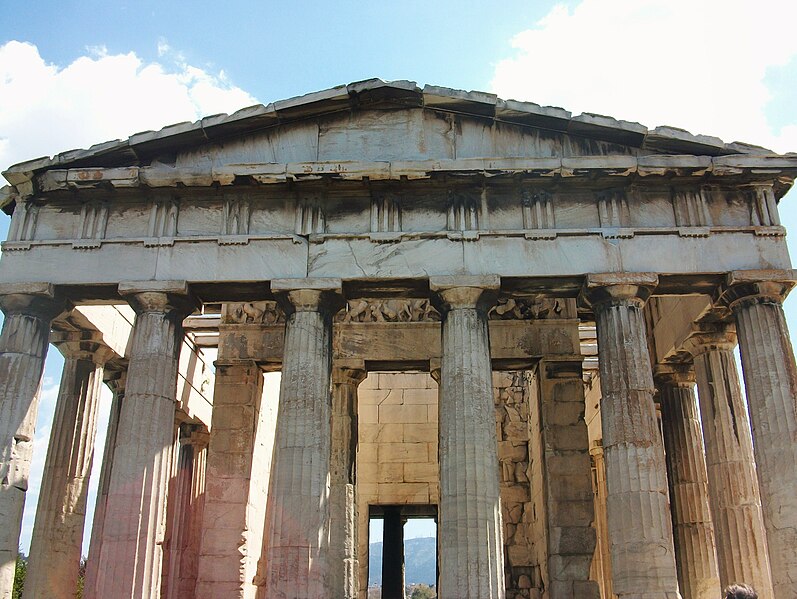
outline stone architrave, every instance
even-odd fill
[[[545,359],[539,363],[541,438],[545,475],[543,481],[547,530],[547,560],[549,595],[551,599],[599,599],[600,589],[597,583],[590,580],[590,568],[595,553],[596,535],[593,525],[594,513],[588,431],[584,418],[585,403],[581,361],[558,361]]]
[[[88,558],[86,568],[84,587],[84,599],[98,599],[97,592],[97,581],[99,561],[101,550],[106,507],[115,447],[122,401],[124,397],[126,381],[126,371],[109,373],[106,369],[105,373],[105,381],[112,390],[113,396],[110,410],[102,463],[100,471],[95,507],[92,524]]]
[[[601,391],[601,416],[607,484],[607,511],[612,563],[613,591],[620,599],[672,599],[679,598],[669,505],[665,456],[653,399],[654,389],[644,318],[642,312],[646,300],[657,283],[657,276],[643,273],[614,273],[603,275],[587,275],[585,294],[595,313],[598,343]]]
[[[162,553],[166,515],[166,499],[172,456],[178,360],[183,337],[182,321],[195,305],[184,282],[151,282],[119,284],[120,293],[128,298],[137,315],[132,334],[125,398],[121,409],[103,527],[103,538],[98,568],[97,597],[134,597],[138,599],[155,599],[160,593]]]
[[[792,599],[797,596],[797,367],[783,310],[783,300],[795,281],[795,271],[745,271],[730,273],[722,299],[735,316],[752,429],[757,470],[775,599]]]
[[[0,599],[10,599],[12,593],[25,497],[27,489],[35,424],[38,410],[38,392],[49,342],[51,319],[64,310],[64,303],[58,299],[52,286],[44,284],[13,284],[0,286],[0,306],[5,316],[0,337],[0,524]]]
[[[341,281],[332,279],[272,280],[271,288],[279,297],[287,317],[272,475],[269,487],[265,539],[264,572],[258,599],[288,599],[296,597],[318,598],[333,597],[330,556],[330,470],[331,426],[332,316],[342,305],[339,293]]]
[[[214,393],[214,406],[207,456],[207,479],[205,490],[202,537],[200,547],[196,591],[196,599],[212,599],[216,597],[239,598],[253,598],[257,591],[253,581],[262,544],[263,512],[257,512],[265,507],[255,500],[253,506],[250,500],[260,479],[258,470],[268,472],[268,464],[254,464],[258,431],[261,420],[261,402],[263,394],[263,373],[256,363],[225,364],[223,355],[217,363]]]
[[[358,436],[357,415],[357,388],[367,375],[364,367],[357,368],[335,365],[332,371],[332,440],[330,470],[330,575],[334,592],[343,599],[357,599],[359,592],[359,561],[357,551],[357,527],[358,517],[356,500],[355,459]]]
[[[46,458],[32,538],[23,598],[73,599],[77,588],[86,510],[88,486],[94,453],[97,411],[105,363],[112,354],[109,348],[81,333],[54,333],[50,339],[64,355],[65,359]]]
[[[655,378],[662,414],[662,427],[666,453],[673,525],[673,532],[679,584],[684,599],[717,599],[721,589],[717,563],[715,538],[709,503],[708,481],[700,421],[694,390],[695,378],[691,365],[658,367]]]
[[[491,294],[499,288],[498,277],[441,277],[430,279],[430,287],[443,315],[439,407],[440,495],[439,531],[440,543],[440,583],[439,596],[443,599],[502,599],[505,595],[503,555],[503,536],[499,490],[497,445],[490,351],[486,311]]]
[[[772,585],[767,553],[767,545],[749,421],[740,383],[733,349],[737,342],[732,325],[702,325],[687,340],[683,348],[693,355],[697,383],[707,471],[709,498],[716,539],[719,577],[722,587],[741,581],[751,585],[763,596],[772,596]]]

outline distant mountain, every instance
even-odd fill
[[[436,584],[436,539],[432,537],[405,540],[405,581],[406,585],[423,583],[431,586]],[[369,567],[369,586],[376,585],[381,586],[382,542],[370,544]]]

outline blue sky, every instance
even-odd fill
[[[641,122],[649,127],[668,124],[730,140],[744,140],[784,152],[797,150],[797,36],[793,35],[797,6],[793,0],[575,0],[557,3],[546,0],[506,0],[500,4],[474,1],[337,2],[165,1],[39,1],[5,0],[0,19],[0,169],[17,162],[219,112],[231,112],[248,104],[264,103],[367,78],[406,79],[448,87],[496,92],[499,96],[561,106],[576,113],[588,111]],[[22,543],[27,547],[61,364],[56,351],[52,351],[47,366]],[[780,203],[783,222],[794,231],[797,223],[797,195],[793,192]],[[786,311],[793,329],[797,324],[797,311],[789,300]],[[8,219],[0,216],[0,236],[4,237]]]

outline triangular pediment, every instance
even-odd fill
[[[14,185],[43,170],[88,167],[146,166],[156,162],[183,164],[211,159],[216,167],[222,164],[345,161],[455,160],[474,158],[532,158],[662,154],[716,156],[735,154],[772,154],[763,148],[739,143],[727,144],[718,138],[696,135],[666,126],[650,130],[640,124],[588,113],[576,116],[563,109],[512,100],[502,100],[490,93],[462,91],[433,86],[419,87],[411,81],[386,82],[372,79],[269,104],[249,107],[230,115],[216,115],[134,135],[127,139],[102,143],[85,150],[75,150],[15,165],[3,174]]]

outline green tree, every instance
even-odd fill
[[[429,586],[424,584],[420,584],[415,586],[409,599],[435,599],[437,596],[435,590]]]
[[[82,599],[84,592],[85,578],[87,561],[87,557],[81,557],[79,566],[78,575],[77,587],[75,595],[75,599]]]
[[[27,570],[27,557],[20,551],[17,556],[15,570],[15,576],[12,594],[12,599],[21,599]]]

